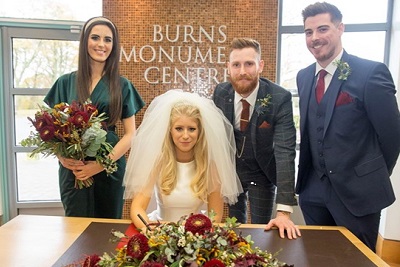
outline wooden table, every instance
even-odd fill
[[[20,215],[0,227],[0,266],[7,266],[18,267],[27,266],[32,267],[36,266],[41,267],[52,266],[71,246],[92,222],[100,222],[116,224],[129,224],[130,220],[120,220],[85,218],[80,218],[53,216]],[[346,229],[341,227],[300,226],[304,233],[323,233],[328,230],[340,231],[359,251],[367,257],[367,260],[379,267],[389,266],[374,253],[370,250],[350,232]],[[307,235],[304,236],[294,241],[285,239],[277,242],[283,242],[283,251],[289,251],[294,244],[301,244],[306,241]],[[263,225],[250,225],[246,224],[241,226],[244,231],[262,231]],[[321,244],[328,240],[320,240]],[[277,235],[277,233],[265,233],[270,234]],[[255,237],[260,239],[260,234]],[[328,261],[327,266],[331,266]]]

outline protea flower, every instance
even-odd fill
[[[140,265],[142,266],[140,267],[164,267],[164,264],[163,264],[156,262],[146,261]]]
[[[205,233],[206,231],[210,231],[212,228],[212,223],[210,219],[206,216],[202,214],[195,214],[190,216],[189,216],[185,224],[185,231],[187,231],[191,232],[195,235],[197,233],[201,235]]]
[[[82,266],[85,267],[95,267],[99,266],[96,264],[101,260],[99,256],[95,254],[91,255],[86,257]]]
[[[206,262],[205,262],[203,266],[206,267],[225,267],[225,264],[221,261],[218,259],[212,259],[210,260]]]
[[[139,259],[139,260],[143,259],[146,254],[150,249],[148,243],[148,239],[144,234],[140,233],[139,233],[130,238],[127,245],[127,255],[133,258]]]
[[[55,131],[54,127],[50,126],[43,126],[39,132],[39,134],[41,139],[46,142],[47,141],[51,140],[54,136]]]
[[[87,113],[81,111],[77,111],[73,116],[68,119],[68,121],[75,125],[76,127],[80,128],[87,124],[90,118]]]

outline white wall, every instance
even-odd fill
[[[400,219],[400,159],[398,159],[397,164],[395,168],[391,177],[392,182],[397,200],[389,207],[382,212],[381,222],[380,227],[380,233],[385,239],[396,240],[400,241],[400,229],[399,225]],[[389,68],[391,71],[394,81],[396,85],[397,93],[397,98],[399,105],[400,103],[400,32],[400,0],[395,0],[394,3],[393,25],[392,34]]]

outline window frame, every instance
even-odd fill
[[[40,213],[47,214],[49,210],[54,209],[54,214],[58,215],[63,212],[61,201],[29,201],[19,202],[17,196],[17,153],[30,153],[34,148],[24,147],[16,144],[15,122],[14,115],[15,108],[14,103],[14,96],[41,95],[45,95],[49,89],[37,88],[15,88],[13,83],[12,40],[14,38],[39,39],[73,41],[79,41],[79,34],[84,22],[70,21],[58,21],[15,19],[4,19],[0,18],[1,40],[2,46],[0,47],[3,60],[0,69],[1,73],[0,78],[0,85],[3,89],[0,98],[2,101],[3,108],[2,112],[3,116],[4,129],[10,129],[1,133],[0,142],[7,156],[2,159],[2,165],[6,166],[2,174],[6,177],[3,182],[3,197],[7,202],[2,205],[7,208],[3,212],[3,221],[7,221],[21,213],[30,214],[34,208],[36,214]]]
[[[385,31],[384,58],[383,64],[389,65],[391,35],[393,15],[394,0],[388,0],[386,22],[382,23],[369,23],[349,24],[345,24],[345,32],[358,32],[381,31]],[[278,34],[277,43],[278,41],[277,50],[277,59],[276,74],[276,80],[279,85],[281,82],[281,69],[282,47],[281,49],[282,41],[282,34],[299,34],[304,33],[304,25],[282,25],[283,7],[283,1],[291,1],[289,0],[278,0]],[[297,97],[297,89],[293,88],[286,88],[291,90],[294,97]]]

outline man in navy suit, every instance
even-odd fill
[[[234,128],[237,149],[236,168],[244,190],[236,204],[229,207],[229,216],[237,218],[239,222],[246,223],[247,207],[247,196],[250,203],[251,223],[267,224],[266,229],[277,226],[280,232],[281,238],[285,237],[285,230],[289,240],[301,235],[299,229],[290,219],[290,214],[293,210],[292,206],[297,204],[294,192],[294,165],[296,132],[293,120],[291,93],[279,86],[265,79],[259,78],[265,64],[261,58],[261,48],[257,41],[247,38],[239,38],[233,40],[227,66],[230,77],[230,82],[220,83],[214,90],[213,99],[217,107],[221,109]],[[276,218],[271,220],[275,196],[277,205],[277,213]],[[249,106],[246,118],[241,117],[243,105]],[[246,103],[240,101],[246,99]]]
[[[395,95],[395,87],[390,72],[384,64],[363,59],[348,54],[342,47],[341,38],[344,31],[341,12],[333,5],[324,2],[310,5],[302,11],[307,47],[316,59],[315,63],[300,71],[297,76],[297,80],[300,102],[300,123],[301,137],[299,167],[296,191],[299,195],[299,202],[306,223],[310,225],[332,225],[345,226],[371,249],[375,251],[381,211],[396,200],[390,180],[390,176],[398,158],[400,147],[400,117]],[[317,100],[316,85],[320,75],[320,70],[324,70],[328,73],[322,80],[324,84],[322,99]]]

